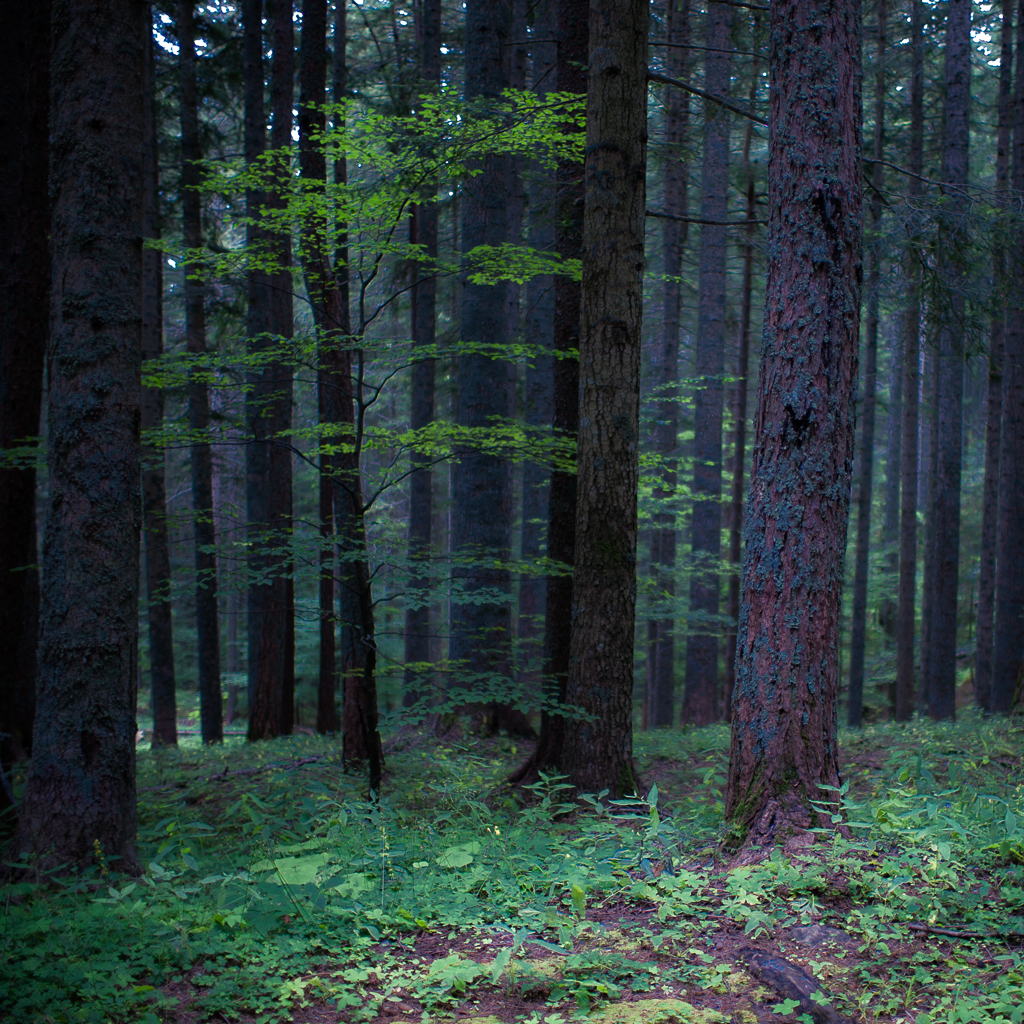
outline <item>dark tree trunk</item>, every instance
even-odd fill
[[[251,739],[262,738],[260,733],[253,733],[252,722],[260,669],[260,645],[265,602],[272,589],[263,582],[268,563],[266,551],[269,492],[269,447],[266,440],[272,429],[268,404],[267,371],[250,370],[245,415],[247,429],[246,474],[247,540],[249,547],[249,581],[247,603],[248,698]],[[266,148],[266,121],[264,96],[262,0],[242,0],[244,95],[244,152],[247,167],[254,168]],[[267,273],[254,268],[247,275],[247,332],[249,354],[255,356],[267,348],[269,294]],[[250,219],[246,229],[246,247],[255,251],[264,245],[264,236],[258,222],[265,198],[261,190],[251,188],[246,191],[246,208]]]
[[[959,573],[960,499],[962,456],[962,435],[964,270],[956,251],[963,251],[966,241],[959,225],[964,214],[962,187],[967,184],[970,104],[971,0],[949,0],[946,45],[946,87],[943,180],[949,188],[938,224],[939,277],[949,290],[949,299],[937,309],[939,354],[938,459],[935,506],[935,564],[931,635],[931,670],[928,711],[933,719],[955,719],[956,685],[957,598]]]
[[[0,50],[0,131],[5,142],[0,150],[0,451],[28,444],[39,434],[44,359],[50,315],[50,207],[47,189],[49,150],[50,0],[8,8]],[[24,459],[21,468],[0,468],[0,666],[0,773],[31,753],[36,694],[36,644],[39,621],[39,584],[35,504],[36,476],[34,451]],[[0,811],[5,806],[6,791],[0,782]]]
[[[911,209],[908,223],[910,236],[907,248],[907,300],[905,312],[903,354],[904,374],[901,455],[901,495],[899,571],[897,606],[897,655],[895,697],[895,717],[897,721],[910,721],[914,710],[915,610],[917,554],[918,464],[919,443],[920,279],[919,228],[915,212]],[[923,159],[923,45],[921,0],[913,0],[911,26],[912,64],[910,87],[910,144],[909,163],[912,174],[908,185],[912,204],[920,194]]]
[[[411,598],[405,614],[404,686],[403,701],[408,707],[414,704],[431,688],[430,663],[430,626],[429,579],[413,575],[409,582]],[[423,247],[427,272],[421,276],[417,268],[412,301],[413,340],[416,347],[432,350],[436,339],[436,272],[432,265],[438,255],[438,210],[436,202],[419,203],[415,212],[415,241]],[[409,558],[414,562],[429,559],[432,545],[432,475],[429,456],[414,453],[412,460],[414,471],[410,479]],[[436,93],[440,88],[441,0],[424,0],[419,9],[422,13],[419,31],[422,43],[420,71],[425,90]],[[425,429],[433,420],[436,361],[432,357],[417,361],[412,370],[410,427],[415,430]]]
[[[721,541],[722,418],[726,273],[726,227],[729,156],[729,113],[723,106],[708,105],[703,154],[700,249],[695,376],[699,387],[695,396],[694,457],[690,600],[686,660],[686,682],[682,722],[705,725],[719,718],[718,673],[720,588],[718,570]],[[727,99],[730,84],[732,8],[723,3],[708,3],[704,92]]]
[[[218,613],[215,520],[213,497],[212,448],[208,440],[199,440],[191,445],[191,471],[196,579],[197,658],[199,677],[201,731],[203,744],[223,741],[220,672],[219,618]],[[183,0],[178,4],[179,76],[181,95],[181,133],[182,167],[180,183],[184,243],[190,250],[202,247],[200,184],[202,180],[197,101],[194,9],[194,0]],[[189,356],[201,361],[206,356],[205,285],[197,276],[200,268],[187,264],[183,268],[185,284],[186,337]],[[210,408],[205,366],[201,366],[191,376],[188,388],[189,425],[194,437],[207,436],[210,426]]]
[[[285,232],[269,239],[278,269],[270,278],[269,327],[281,356],[270,368],[273,375],[272,422],[273,442],[270,449],[270,477],[269,518],[280,567],[271,584],[274,593],[271,600],[282,609],[282,614],[264,619],[262,629],[273,633],[266,641],[274,661],[275,687],[280,693],[280,734],[287,735],[292,732],[294,717],[294,563],[291,551],[292,521],[292,474],[291,437],[293,390],[293,374],[290,345],[294,327],[291,266],[291,236]],[[271,207],[284,207],[291,173],[290,156],[292,143],[295,65],[293,7],[292,0],[267,0],[267,18],[272,37],[271,96],[271,148],[279,154],[281,190],[271,196]]]
[[[891,618],[894,611],[893,602],[896,589],[896,577],[898,570],[898,551],[902,434],[903,389],[904,371],[904,334],[897,316],[890,319],[890,355],[886,431],[886,472],[883,523],[883,541],[885,548],[886,571],[889,577],[882,607],[889,609],[884,613]]]
[[[326,118],[323,106],[326,101],[327,0],[303,0],[302,21],[299,118],[300,169],[301,176],[325,190],[327,177],[326,156],[314,137],[326,129]],[[319,602],[319,661],[316,730],[321,733],[337,733],[339,725],[335,696],[337,685],[335,646],[336,617],[334,611],[334,523],[330,457],[321,453],[319,487],[320,573],[318,590]],[[325,329],[325,290],[334,287],[327,239],[317,219],[311,217],[303,226],[299,254],[318,332]],[[335,37],[334,46],[344,46],[344,38]]]
[[[752,139],[752,124],[748,124],[745,134],[743,156],[746,181],[746,225],[743,253],[743,271],[735,405],[735,428],[729,558],[734,570],[730,573],[728,592],[728,622],[726,632],[725,669],[723,707],[726,718],[731,719],[733,694],[735,685],[737,628],[740,608],[740,577],[745,477],[747,406],[753,277],[754,242],[757,218],[755,180],[750,161],[750,147]],[[753,109],[756,92],[756,76],[750,91],[749,106]]]
[[[511,467],[506,459],[468,447],[462,451],[453,471],[454,509],[453,523],[454,577],[467,595],[484,588],[507,595],[511,590],[508,569],[490,567],[495,563],[507,564],[510,555],[512,506]],[[512,671],[509,598],[479,603],[453,602],[451,656],[464,686],[473,687],[494,677],[508,679]],[[508,84],[511,32],[511,0],[470,0],[466,6],[466,99],[471,105],[496,101]],[[485,156],[480,173],[465,183],[462,228],[462,250],[467,253],[477,246],[499,246],[507,240],[509,160],[504,154]],[[483,432],[510,415],[507,362],[467,350],[458,357],[458,425]],[[508,339],[507,285],[473,284],[467,277],[462,288],[462,339],[466,347],[485,344],[501,348]]]
[[[936,525],[935,506],[938,447],[937,441],[938,429],[939,376],[937,354],[929,347],[925,353],[923,372],[923,394],[927,393],[924,421],[921,425],[922,453],[921,465],[924,479],[925,536],[923,546],[923,568],[921,614],[920,681],[918,700],[919,711],[923,714],[928,710],[931,681],[932,635],[932,612],[935,589],[935,547]]]
[[[1024,301],[1024,242],[1018,227],[1013,252],[1014,277],[1006,292],[1009,297],[1005,337],[1000,450],[1000,487],[997,542],[996,594],[991,709],[995,713],[1008,713],[1014,704],[1024,660]],[[1014,98],[1012,187],[1018,195],[1024,188],[1024,59],[1024,4],[1017,2],[1017,63]]]
[[[662,222],[663,273],[661,329],[658,382],[659,399],[655,435],[655,449],[662,460],[660,479],[655,488],[655,499],[666,504],[674,499],[677,479],[678,419],[678,345],[680,325],[680,286],[683,250],[687,240],[687,222],[668,218]],[[657,512],[651,535],[651,568],[657,602],[669,610],[656,608],[649,629],[647,727],[670,726],[673,722],[675,644],[674,625],[676,539],[674,511]],[[666,90],[665,103],[664,211],[669,217],[684,218],[688,215],[688,164],[684,159],[688,142],[689,114],[689,94],[671,87]],[[667,15],[668,52],[665,64],[670,77],[685,82],[689,80],[690,0],[669,0]]]
[[[543,464],[526,461],[523,467],[522,528],[520,555],[524,568],[519,591],[518,635],[521,664],[520,683],[531,694],[536,694],[541,677],[543,644],[543,624],[546,606],[546,578],[532,574],[530,567],[544,554],[545,526],[548,520],[550,473]],[[524,420],[528,427],[542,431],[551,425],[553,414],[552,378],[553,363],[551,351],[554,333],[555,278],[549,274],[530,279],[526,287],[525,339],[533,348],[525,369]],[[557,0],[541,0],[534,10],[534,35],[536,39],[531,51],[532,89],[541,98],[557,90]],[[544,168],[533,166],[531,170],[527,218],[530,247],[539,252],[556,252],[554,209],[555,192]]]
[[[580,419],[572,631],[567,700],[593,718],[568,722],[563,766],[577,793],[607,790],[612,800],[634,792],[637,786],[632,754],[633,655],[636,578],[639,405],[647,124],[647,51],[649,4],[644,0],[595,0],[590,11],[581,319],[580,324]]]
[[[52,202],[53,289],[48,388],[49,512],[45,531],[37,704],[32,756],[14,848],[18,860],[35,853],[41,870],[94,863],[98,850],[121,871],[137,872],[135,753],[137,684],[140,504],[141,245],[143,178],[143,67],[150,8],[130,0],[97,4],[57,0],[53,3],[50,195]]]
[[[152,715],[154,724],[152,746],[177,745],[176,688],[172,627],[171,578],[165,483],[165,455],[162,448],[153,447],[145,449],[142,475]],[[161,235],[159,208],[159,153],[156,117],[154,42],[151,31],[147,37],[145,56],[146,93],[145,97],[144,152],[143,237],[158,240]],[[155,249],[143,248],[142,340],[144,360],[160,358],[163,351],[163,253]],[[161,388],[143,388],[141,405],[141,427],[143,432],[160,428],[164,417],[164,396]]]
[[[745,549],[726,814],[749,844],[771,845],[790,830],[807,828],[813,820],[830,827],[829,815],[811,809],[826,800],[821,785],[839,786],[837,731],[840,609],[854,439],[853,394],[857,373],[861,231],[860,64],[860,3],[782,0],[771,7],[768,205],[770,210],[765,315],[751,483],[745,528]]]
[[[975,655],[975,701],[982,711],[989,711],[991,704],[992,658],[997,524],[999,500],[999,461],[1004,333],[1007,310],[1005,300],[993,315],[990,331],[982,517],[978,587],[978,616]],[[995,186],[1000,205],[1007,211],[1007,187],[1009,183],[1009,156],[1013,116],[1012,81],[1013,19],[1014,0],[1003,0],[1002,5]],[[1001,236],[993,252],[993,281],[998,294],[1007,294],[1005,245]]]
[[[881,248],[879,236],[882,210],[885,90],[886,0],[878,0],[874,128],[871,198],[869,204],[870,232],[865,254],[868,271],[866,280],[867,302],[865,334],[864,387],[861,414],[860,476],[857,509],[857,528],[851,626],[848,726],[859,729],[862,722],[869,569],[870,529],[872,505],[879,310],[879,290],[881,282]]]
[[[560,771],[564,763],[567,722],[565,716],[550,709],[566,704],[572,627],[572,566],[574,561],[577,499],[576,474],[552,470],[548,496],[548,534],[547,553],[550,560],[565,567],[562,573],[548,576],[545,610],[543,660],[544,709],[536,752],[533,757],[512,776],[513,781],[531,782],[539,771]],[[581,283],[562,275],[555,279],[554,350],[552,385],[553,434],[576,439],[579,422],[579,362],[565,353],[579,349]],[[580,94],[587,92],[586,68],[589,56],[589,0],[557,0],[556,75],[559,91]],[[556,252],[564,259],[581,259],[583,254],[584,168],[580,163],[561,161],[557,169],[554,209]]]

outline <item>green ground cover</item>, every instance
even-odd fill
[[[361,778],[343,772],[335,740],[302,736],[263,744],[139,752],[139,843],[146,874],[128,879],[98,850],[95,864],[55,885],[34,880],[30,865],[0,892],[0,1019],[17,1022],[391,1021],[452,1020],[561,1024],[579,1016],[602,1022],[796,1020],[806,1008],[766,987],[744,964],[753,949],[784,957],[821,981],[834,1012],[848,1020],[1021,1024],[1024,1019],[1024,728],[967,714],[954,724],[879,725],[842,736],[846,835],[822,832],[796,863],[768,851],[760,863],[735,866],[719,855],[728,731],[723,727],[639,734],[636,752],[647,795],[620,805],[594,795],[582,814],[564,804],[556,778],[535,787],[527,802],[501,784],[529,750],[506,739],[448,743],[410,732],[391,738],[383,800],[367,803]],[[810,924],[836,928],[835,941],[809,945],[798,938]]]

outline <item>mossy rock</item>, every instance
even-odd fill
[[[681,999],[659,998],[655,999],[641,999],[634,1002],[610,1004],[591,1014],[587,1019],[589,1024],[723,1024],[730,1019],[714,1009],[700,1009]]]

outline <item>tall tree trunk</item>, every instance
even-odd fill
[[[830,826],[829,814],[812,810],[823,801],[821,785],[839,786],[837,717],[840,610],[854,438],[853,395],[857,374],[861,232],[860,63],[860,6],[857,1],[779,0],[771,9],[768,205],[770,210],[765,315],[752,475],[745,527],[745,550],[726,814],[749,843],[772,846],[774,839],[809,826],[813,819]]]
[[[532,781],[538,771],[560,771],[564,763],[567,722],[565,716],[547,709],[567,703],[573,609],[571,569],[575,555],[577,493],[576,474],[553,469],[548,496],[548,558],[565,569],[548,577],[545,612],[543,659],[544,711],[535,755],[512,776],[512,781]],[[580,348],[581,285],[565,275],[555,278],[554,352],[552,384],[553,434],[576,440],[579,422],[579,361],[568,354]],[[587,93],[586,69],[589,57],[589,0],[557,0],[556,75],[559,91],[578,94]],[[580,163],[563,159],[557,167],[554,209],[556,252],[564,259],[583,258],[584,168]]]
[[[259,688],[260,652],[264,608],[270,589],[263,581],[268,565],[269,447],[266,440],[272,429],[268,399],[268,371],[254,369],[249,371],[245,418],[247,430],[246,461],[246,506],[249,579],[247,601],[247,642],[249,739],[262,738],[262,732],[253,732],[253,712]],[[266,148],[266,121],[264,93],[262,0],[242,0],[244,96],[244,154],[247,168],[254,169]],[[247,311],[246,330],[250,357],[260,355],[267,347],[269,300],[268,276],[264,270],[252,269],[247,273]],[[250,187],[246,193],[246,247],[257,252],[264,244],[264,234],[259,223],[265,197],[261,190]]]
[[[569,721],[565,745],[565,770],[578,793],[607,790],[612,800],[636,791],[632,752],[633,657],[636,577],[639,406],[647,123],[647,51],[649,4],[644,0],[594,0],[590,10],[586,137],[586,193],[583,240],[576,545],[573,584],[573,616],[567,701],[593,717]]]
[[[152,746],[177,745],[176,688],[172,627],[171,574],[165,484],[165,453],[161,447],[146,448],[142,474],[149,644],[153,724]],[[159,211],[159,153],[156,114],[154,40],[150,31],[146,41],[145,68],[143,237],[157,241],[161,235]],[[144,360],[157,359],[163,354],[163,253],[157,249],[143,248],[142,340]],[[141,427],[143,432],[159,428],[164,419],[164,396],[161,388],[142,388]]]
[[[413,339],[415,347],[432,350],[436,340],[436,273],[433,264],[438,254],[438,208],[436,202],[428,200],[417,205],[415,212],[415,241],[424,248],[426,274],[421,277],[417,268],[412,301]],[[427,667],[430,662],[430,624],[429,579],[414,576],[409,583],[409,590],[416,593],[405,613],[404,689],[403,700],[407,707],[415,704],[431,687],[432,681]],[[429,456],[414,453],[412,460],[414,471],[410,477],[409,558],[412,563],[429,558],[432,544],[432,495],[433,479]],[[420,72],[425,91],[436,92],[440,90],[441,0],[425,0],[420,6],[421,18],[418,28],[421,41]],[[416,362],[412,368],[410,428],[421,431],[433,421],[436,359],[427,358]]]
[[[883,540],[886,556],[886,570],[889,577],[882,607],[888,609],[885,613],[890,619],[894,611],[893,602],[898,571],[898,552],[901,464],[904,363],[904,336],[898,317],[890,319],[890,353],[886,432],[886,470],[883,524]]]
[[[194,441],[190,450],[196,578],[196,619],[202,743],[222,742],[223,734],[220,675],[220,649],[217,592],[216,541],[211,444],[208,439]],[[182,167],[180,183],[184,243],[189,250],[202,248],[201,207],[201,147],[199,138],[195,43],[194,0],[181,0],[178,6],[179,62]],[[205,285],[197,276],[200,269],[187,263],[183,268],[185,283],[186,336],[189,355],[201,361],[206,354]],[[205,366],[191,373],[188,388],[189,425],[194,437],[205,438],[210,428],[210,408]]]
[[[734,569],[729,576],[723,707],[726,718],[730,719],[735,682],[737,629],[740,607],[740,575],[743,509],[744,505],[748,383],[751,330],[754,242],[756,227],[756,200],[755,179],[750,160],[750,147],[753,133],[752,124],[748,123],[744,136],[743,161],[746,183],[746,224],[743,251],[743,270],[735,404],[735,428],[729,558]],[[756,96],[756,75],[751,84],[749,105],[752,110]]]
[[[1007,294],[1010,298],[1005,336],[1000,451],[1000,488],[997,541],[996,595],[991,710],[996,713],[1006,713],[1012,708],[1024,657],[1024,492],[1024,300],[1024,242],[1018,226],[1012,262],[1015,272]],[[1012,187],[1018,196],[1024,189],[1024,58],[1024,3],[1017,2],[1017,63],[1014,94]]]
[[[857,514],[857,528],[851,628],[848,726],[858,729],[862,723],[869,567],[870,529],[873,493],[873,475],[879,309],[879,292],[881,281],[881,247],[879,237],[882,209],[885,92],[886,0],[878,0],[877,17],[874,131],[871,199],[869,203],[870,236],[864,257],[869,268],[867,276],[867,306],[865,332],[864,388],[861,413],[860,475]]]
[[[269,517],[279,552],[280,576],[272,581],[273,599],[283,613],[263,620],[263,631],[274,630],[268,646],[272,645],[280,674],[280,733],[291,734],[294,722],[295,672],[294,558],[291,552],[293,489],[291,438],[293,391],[293,367],[290,348],[294,327],[291,267],[292,261],[290,233],[282,232],[271,239],[279,269],[270,280],[270,328],[282,356],[271,368],[275,378],[272,405],[272,428],[274,439],[270,452],[270,498]],[[271,148],[279,154],[281,191],[271,196],[271,206],[283,208],[290,185],[295,66],[293,0],[267,0],[267,17],[272,36],[271,95]]]
[[[496,563],[506,563],[510,555],[512,506],[511,467],[506,459],[469,448],[463,450],[454,468],[454,577],[467,595],[484,588],[503,594],[511,593],[508,569],[490,567]],[[468,350],[459,355],[458,382],[458,425],[483,432],[510,415],[507,362],[471,351],[471,346],[485,344],[501,349],[507,339],[507,285],[474,284],[466,278],[462,294],[462,339]],[[452,603],[452,659],[469,687],[494,676],[508,678],[512,672],[509,598],[498,601]],[[497,101],[509,80],[511,0],[469,0],[466,6],[466,99],[471,105]],[[480,173],[468,180],[464,188],[462,246],[467,253],[477,246],[499,246],[508,240],[508,157],[494,153],[483,159]]]
[[[655,447],[662,461],[660,480],[654,491],[656,500],[667,503],[674,498],[677,479],[678,415],[678,345],[680,325],[680,289],[683,250],[687,240],[687,221],[668,218],[662,222],[663,273],[662,312],[658,384],[659,395]],[[649,658],[647,706],[647,727],[671,726],[673,717],[675,643],[673,608],[675,593],[676,531],[674,511],[657,513],[652,536],[651,564],[656,599],[669,610],[656,611],[649,628]],[[665,99],[664,212],[671,218],[685,218],[688,213],[688,164],[685,159],[689,124],[689,94],[669,86]],[[679,81],[689,81],[690,0],[669,0],[667,14],[668,52],[666,66],[669,76]]]
[[[137,686],[140,502],[141,235],[143,182],[143,63],[150,8],[130,0],[87,5],[73,0],[54,0],[52,24],[51,163],[53,289],[48,389],[49,510],[44,542],[37,706],[32,755],[15,842],[16,860],[36,854],[38,870],[95,863],[97,849],[123,871],[137,872],[135,752]]]
[[[524,567],[519,593],[518,636],[522,669],[518,675],[524,690],[534,694],[541,677],[543,634],[547,590],[545,578],[531,573],[529,566],[540,558],[544,550],[544,526],[548,519],[550,474],[543,464],[526,461],[523,466],[522,527],[520,557]],[[527,426],[536,430],[546,429],[552,423],[553,411],[552,381],[553,361],[551,354],[554,332],[555,278],[549,274],[531,278],[526,287],[525,337],[533,349],[525,368],[524,419]],[[557,0],[541,0],[534,10],[534,42],[531,53],[532,89],[541,98],[557,90]],[[528,200],[528,245],[537,252],[556,252],[556,234],[553,205],[557,197],[543,167],[532,166]]]
[[[996,555],[996,535],[999,501],[999,457],[1002,399],[1002,365],[1007,307],[1005,300],[992,317],[990,333],[984,474],[978,593],[978,616],[975,655],[975,701],[982,711],[990,711],[992,688],[993,622]],[[999,83],[995,186],[1000,206],[1008,213],[1009,156],[1013,115],[1013,91],[1012,68],[1014,0],[1003,0],[1001,15],[1000,79]],[[1005,236],[1001,235],[993,252],[993,283],[997,293],[1005,295],[1007,286]]]
[[[935,510],[936,524],[934,589],[931,642],[931,680],[929,688],[929,714],[936,719],[955,719],[957,614],[960,526],[960,493],[962,458],[962,435],[964,274],[962,260],[956,253],[967,243],[959,226],[964,212],[961,187],[967,183],[970,109],[971,0],[950,0],[947,21],[945,127],[943,147],[943,180],[948,190],[938,224],[938,256],[940,277],[950,296],[937,310],[939,356],[938,457]]]
[[[729,159],[729,112],[722,106],[709,103],[704,138],[702,181],[700,261],[695,375],[698,383],[695,404],[694,466],[692,526],[692,567],[686,661],[686,685],[682,721],[702,725],[718,718],[719,586],[718,564],[721,544],[722,413],[726,274],[726,227]],[[728,98],[731,68],[732,7],[720,3],[708,3],[704,90],[711,95]]]
[[[4,142],[0,155],[0,451],[18,447],[39,434],[44,361],[50,316],[50,207],[47,189],[49,150],[50,0],[9,8],[0,49],[0,128]],[[34,452],[17,468],[0,468],[0,666],[0,773],[31,753],[36,694],[36,645],[39,621],[39,584],[35,503],[36,477]],[[0,783],[0,811],[8,797]]]
[[[936,482],[938,470],[938,420],[939,378],[937,353],[931,348],[925,350],[922,378],[922,393],[927,387],[923,421],[921,425],[922,470],[924,477],[925,536],[923,546],[924,557],[922,587],[921,617],[919,712],[923,714],[927,711],[930,698],[932,651],[932,611],[935,595]]]
[[[919,443],[920,281],[919,224],[913,206],[921,187],[920,177],[923,167],[923,45],[921,0],[913,0],[911,14],[912,65],[910,87],[910,180],[908,185],[911,202],[907,266],[907,298],[905,312],[903,354],[904,375],[901,456],[901,494],[899,572],[897,604],[897,656],[895,698],[895,717],[897,721],[909,721],[914,713],[915,613],[917,554],[918,464]]]
[[[326,101],[327,0],[303,0],[302,15],[299,121],[300,174],[322,191],[326,190],[327,173],[326,156],[316,137],[326,129],[326,117],[323,107]],[[335,647],[336,616],[334,610],[334,523],[330,457],[323,452],[320,457],[319,498],[320,557],[319,596],[319,659],[317,713],[317,732],[335,733],[339,726],[335,694],[337,686]],[[330,326],[325,321],[325,291],[334,287],[327,237],[318,217],[310,217],[302,227],[300,255],[307,290],[322,345],[330,335]],[[345,46],[344,37],[335,36],[334,46]]]

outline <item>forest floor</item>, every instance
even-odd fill
[[[966,713],[954,724],[877,725],[841,734],[844,818],[853,838],[822,830],[798,863],[773,853],[759,864],[735,866],[721,855],[727,728],[637,734],[636,757],[647,792],[642,799],[616,804],[594,797],[583,812],[562,803],[557,779],[536,786],[527,800],[502,785],[530,748],[505,738],[444,741],[410,730],[389,737],[383,800],[366,803],[363,779],[343,772],[336,740],[303,735],[263,744],[155,751],[139,747],[139,843],[146,874],[130,879],[105,860],[58,886],[19,882],[0,889],[0,1020],[15,1022],[294,1022],[304,1024],[345,1021],[567,1024],[576,1018],[606,1024],[904,1021],[930,1023],[1024,1021],[1024,726]]]

